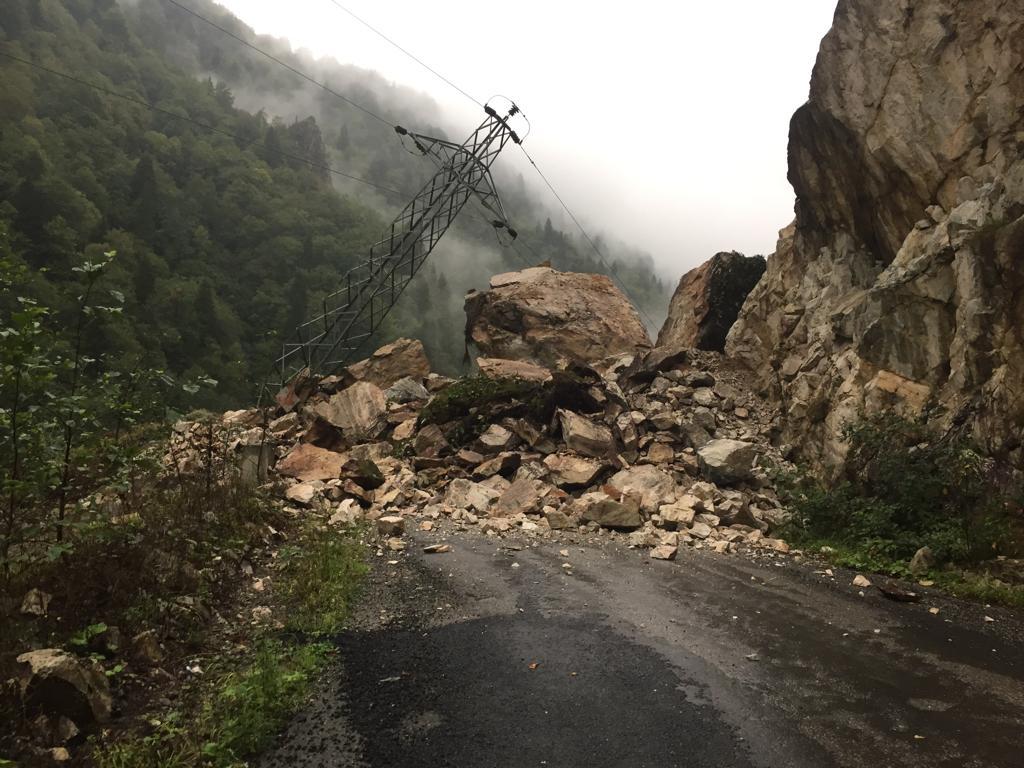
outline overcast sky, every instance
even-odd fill
[[[511,3],[459,0],[410,1],[337,0],[479,100],[500,92],[515,99],[534,125],[525,146],[587,227],[611,234],[652,253],[663,273],[674,278],[721,250],[770,254],[777,234],[792,218],[793,192],[786,179],[786,149],[789,117],[805,99],[819,42],[830,26],[836,0],[761,0],[589,2],[562,0],[521,0]],[[260,32],[288,38],[294,46],[378,71],[391,80],[427,91],[468,133],[479,121],[480,109],[326,0],[217,0]],[[518,166],[518,153],[506,152],[498,161]]]

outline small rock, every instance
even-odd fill
[[[64,716],[79,726],[93,722],[104,723],[110,718],[112,703],[108,681],[101,666],[96,661],[80,659],[65,651],[51,648],[27,652],[18,656],[17,661],[20,666],[18,677],[23,702],[29,710],[39,711],[52,717]]]
[[[678,550],[678,546],[664,545],[659,545],[651,550],[650,557],[654,559],[665,560],[675,560]]]
[[[438,543],[440,544],[432,544],[423,547],[423,552],[427,554],[449,553],[451,549],[448,544]]]
[[[910,561],[909,568],[910,573],[914,575],[923,575],[935,567],[935,558],[930,548],[926,546],[918,549]]]
[[[853,579],[852,585],[856,587],[863,588],[867,588],[872,586],[872,582],[864,576],[859,574]]]
[[[165,654],[160,645],[156,630],[150,629],[139,633],[131,639],[131,655],[134,660],[146,666],[156,666],[164,660]]]
[[[397,515],[383,516],[377,519],[377,530],[380,535],[389,537],[400,536],[404,533],[405,527],[405,521],[404,517]]]
[[[699,539],[705,539],[712,534],[713,530],[710,526],[702,522],[694,522],[687,532],[692,536]]]
[[[21,614],[41,617],[46,615],[48,611],[48,607],[52,599],[52,595],[37,588],[32,588],[26,593],[23,599],[20,610]]]
[[[313,485],[309,483],[299,483],[288,488],[285,493],[286,499],[295,503],[305,506],[309,506],[317,495],[317,488]]]

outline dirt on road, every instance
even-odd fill
[[[760,560],[685,549],[674,562],[658,561],[614,542],[513,540],[439,531],[415,534],[406,553],[376,556],[366,595],[349,632],[338,640],[341,664],[308,709],[298,717],[260,766],[483,767],[572,766],[641,768],[758,766],[789,768],[940,766],[952,768],[1020,767],[1024,750],[1024,624],[1013,612],[957,601],[927,590],[919,603],[897,603],[851,585],[852,573],[766,553]],[[446,554],[423,554],[422,546],[443,541],[452,547]]]

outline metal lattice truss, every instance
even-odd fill
[[[520,138],[507,122],[520,111],[513,103],[505,115],[499,115],[489,104],[485,109],[487,117],[462,145],[395,128],[400,135],[410,137],[421,152],[435,160],[439,169],[396,218],[383,238],[371,247],[368,259],[346,274],[339,289],[325,297],[321,314],[297,328],[292,339],[285,343],[276,366],[282,385],[304,370],[314,375],[327,375],[335,372],[351,360],[380,325],[470,197],[475,196],[494,217],[493,226],[507,228],[514,238],[515,232],[509,228],[490,173],[490,167],[509,140],[519,144]]]

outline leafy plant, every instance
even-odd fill
[[[832,487],[826,487],[806,475],[783,478],[782,487],[786,501],[795,514],[787,535],[797,540],[842,545],[849,561],[856,554],[862,564],[897,564],[909,560],[919,547],[928,546],[939,561],[963,563],[986,559],[1011,546],[1004,498],[991,481],[993,466],[962,439],[934,436],[925,425],[887,414],[862,419],[845,427],[843,436],[850,444],[844,477]]]
[[[283,575],[286,600],[291,607],[286,625],[291,629],[314,635],[327,635],[339,632],[348,616],[349,608],[358,591],[362,577],[367,570],[356,535],[352,532],[340,532],[331,528],[308,530],[291,546],[283,548],[279,554],[278,565]]]

